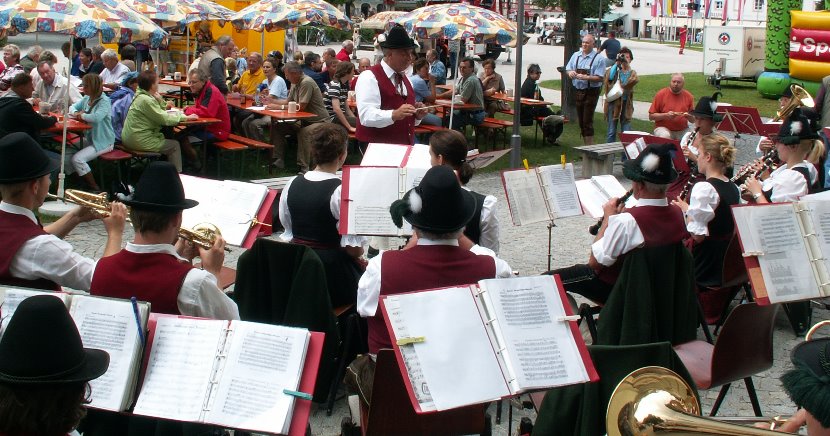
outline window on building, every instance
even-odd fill
[[[754,0],[754,9],[755,11],[759,11],[763,9],[764,4],[764,0]]]
[[[716,0],[715,3],[715,9],[723,9],[723,0]]]

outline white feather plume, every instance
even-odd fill
[[[128,194],[121,192],[119,192],[115,193],[115,196],[118,200],[123,201],[129,201],[133,200],[134,195],[135,191],[134,187],[132,185],[128,185],[127,188],[129,192]]]
[[[658,155],[654,153],[649,153],[651,154],[646,155],[641,162],[641,167],[643,171],[649,173],[653,172],[659,167],[660,159]]]
[[[422,199],[417,192],[413,190],[408,197],[409,205],[410,210],[414,213],[419,213],[422,208]]]
[[[791,134],[794,135],[798,135],[801,133],[803,126],[801,121],[793,121],[790,126]]]
[[[717,107],[717,103],[715,100],[711,100],[710,103],[711,110],[713,113],[716,112]]]

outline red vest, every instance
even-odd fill
[[[23,244],[34,237],[47,234],[40,226],[24,215],[0,211],[0,244],[3,248],[0,252],[0,284],[59,291],[61,286],[45,278],[29,280],[12,277],[9,269],[12,261]]]
[[[384,253],[381,262],[381,273],[380,296],[407,292],[475,283],[484,279],[495,278],[496,272],[494,258],[484,255],[478,255],[455,246],[438,245],[434,246],[418,245],[405,251],[388,251]],[[375,316],[367,318],[369,353],[377,353],[379,349],[392,347],[385,322],[379,304]]]
[[[375,142],[413,145],[415,140],[414,131],[415,117],[405,117],[404,119],[396,121],[391,125],[383,128],[375,128],[363,126],[358,118],[356,126],[356,136],[359,141],[366,142]],[[394,110],[405,104],[415,105],[414,91],[407,77],[403,74],[403,83],[407,92],[407,97],[399,95],[396,88],[391,79],[387,77],[381,64],[376,64],[370,70],[375,76],[378,84],[381,100],[380,110]]]
[[[180,314],[177,304],[177,297],[186,275],[192,269],[191,265],[180,261],[174,256],[164,253],[134,253],[123,250],[116,254],[99,260],[94,273],[90,290],[90,294],[94,295],[125,299],[135,297],[139,300],[151,302],[153,313]]]
[[[682,210],[675,206],[669,205],[667,206],[642,206],[626,209],[626,212],[632,215],[644,237],[644,243],[641,247],[652,247],[668,245],[681,242],[687,236],[687,232]],[[602,267],[598,273],[598,278],[604,282],[612,285],[615,284],[623,264],[625,253],[617,258],[616,262],[611,267]]]

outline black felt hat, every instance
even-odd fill
[[[416,47],[415,41],[411,38],[409,36],[406,31],[402,26],[396,25],[389,30],[384,41],[380,43],[381,48],[388,49],[412,49]]]
[[[50,158],[33,138],[25,133],[17,132],[6,135],[0,141],[0,184],[10,184],[32,180],[53,172],[60,168],[60,162]]]
[[[109,362],[109,354],[103,350],[84,348],[76,326],[63,302],[54,296],[46,295],[38,295],[26,299],[20,304],[12,317],[0,342],[0,382],[15,384],[56,384],[88,381],[97,378],[106,372]]]
[[[779,131],[779,137],[778,142],[789,145],[797,144],[803,140],[815,140],[820,138],[814,129],[811,120],[802,112],[801,108],[795,107],[789,117],[785,119]]]
[[[678,175],[673,166],[672,159],[672,151],[675,150],[672,144],[669,143],[665,144],[653,144],[646,147],[639,155],[636,159],[625,161],[623,165],[623,174],[629,179],[633,181],[646,182],[657,184],[668,184],[675,180]]]
[[[474,197],[470,192],[462,188],[457,177],[450,167],[440,164],[429,169],[422,179],[418,187],[414,188],[407,192],[402,200],[397,200],[391,205],[390,210],[393,220],[398,227],[403,227],[402,218],[415,227],[434,233],[450,233],[464,228],[474,215],[476,206]]]
[[[823,338],[803,342],[794,347],[791,354],[791,359],[795,367],[782,376],[781,380],[785,390],[797,406],[802,407],[812,414],[825,427],[830,427],[830,400],[830,338]]]
[[[716,92],[710,97],[705,96],[700,98],[694,110],[690,112],[691,115],[702,118],[710,118],[719,123],[723,118],[722,114],[718,114],[716,111],[718,97],[722,95],[720,92]]]
[[[145,170],[141,176],[132,195],[127,196],[119,195],[119,199],[126,205],[136,209],[163,212],[173,212],[194,207],[199,203],[194,200],[186,199],[184,195],[184,189],[175,166],[168,162],[152,162]]]

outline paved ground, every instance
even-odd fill
[[[495,195],[499,200],[498,214],[501,224],[501,256],[523,275],[533,275],[547,269],[547,226],[543,223],[519,227],[513,226],[509,218],[504,193],[496,174],[476,176],[470,185],[476,191]],[[765,415],[789,415],[796,409],[782,391],[778,379],[783,372],[790,367],[789,354],[793,346],[803,340],[794,337],[783,314],[779,314],[774,335],[775,361],[773,368],[754,378]],[[586,229],[595,221],[585,216],[559,220],[553,230],[552,266],[556,268],[586,261],[591,238]],[[641,73],[666,73],[674,71],[699,71],[702,61],[700,52],[690,51],[681,58],[674,49],[644,42],[624,41],[635,53],[634,67]],[[102,254],[104,233],[101,223],[88,223],[78,227],[67,239],[83,254],[97,258]],[[542,64],[546,77],[550,77],[555,67],[565,62],[559,61],[551,62],[551,59],[563,59],[562,47],[536,46],[532,40],[526,48],[524,66],[534,61]],[[324,410],[316,410],[310,421],[314,435],[338,435],[340,419],[349,413],[344,401],[340,400],[332,417],[326,417]],[[720,416],[749,416],[752,412],[743,386],[736,384],[723,405]],[[739,141],[739,163],[749,160],[753,154],[754,143],[749,140]],[[703,411],[709,411],[718,391],[703,391]],[[40,43],[55,50],[63,40],[41,36]],[[226,258],[225,265],[234,267],[241,250],[235,248]],[[533,411],[518,411],[514,415],[514,428],[521,416],[536,417]],[[814,310],[814,320],[829,319],[830,315],[826,310]],[[497,67],[509,83],[513,76],[506,65]],[[22,45],[31,44],[34,38],[28,37],[9,38]],[[504,420],[502,425],[494,427],[496,434],[504,434],[507,430]],[[559,97],[550,90],[545,93],[547,98],[555,100]],[[617,165],[614,172],[620,177],[620,169]],[[133,236],[129,229],[125,241]],[[495,407],[490,411],[495,416]]]

